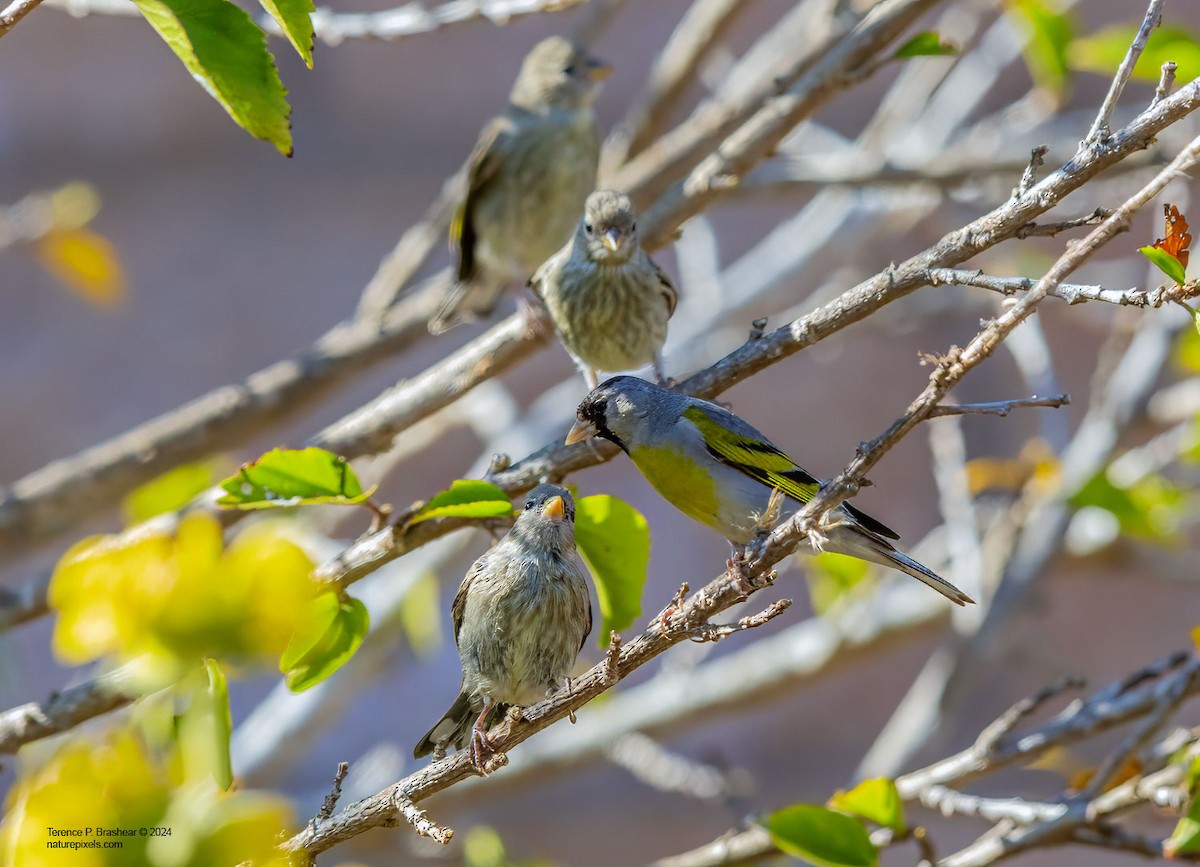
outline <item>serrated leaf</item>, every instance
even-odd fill
[[[776,811],[765,818],[763,824],[775,844],[783,851],[820,867],[878,867],[878,851],[871,842],[865,826],[859,821],[842,813],[818,805],[798,804]]]
[[[898,59],[903,59],[921,56],[945,56],[958,54],[958,48],[951,43],[943,41],[939,33],[935,31],[925,31],[914,36],[899,47],[892,56]]]
[[[158,515],[179,510],[200,493],[211,487],[215,480],[215,468],[212,461],[179,465],[134,489],[121,502],[126,525],[140,523]]]
[[[135,5],[194,77],[237,123],[253,136],[270,142],[284,155],[291,156],[292,140],[289,118],[291,110],[263,32],[246,12],[227,0],[134,0]]]
[[[116,247],[102,236],[85,228],[75,228],[64,230],[52,230],[37,241],[32,249],[39,263],[53,276],[86,301],[98,307],[111,308],[125,301],[127,289],[126,279]]]
[[[849,791],[839,791],[829,800],[829,806],[841,811],[867,820],[884,827],[890,828],[898,834],[903,834],[906,827],[903,803],[893,781],[885,778],[875,778],[863,781]]]
[[[1177,64],[1180,80],[1188,80],[1195,77],[1200,67],[1200,33],[1175,26],[1163,25],[1152,31],[1132,73],[1132,78],[1148,82],[1158,82],[1163,62],[1172,61]],[[1138,31],[1137,25],[1114,25],[1087,36],[1072,40],[1066,56],[1070,65],[1074,69],[1110,76],[1115,72],[1123,60]]]
[[[305,626],[298,630],[281,657],[280,669],[291,692],[302,692],[332,675],[356,653],[369,629],[369,615],[365,606],[361,601],[352,597],[339,598],[335,592],[331,591],[314,598]]]
[[[1152,246],[1143,246],[1138,248],[1139,252],[1152,262],[1157,268],[1178,285],[1182,285],[1186,280],[1186,270],[1180,261],[1165,250]]]
[[[576,543],[594,578],[602,619],[598,637],[601,648],[609,644],[611,630],[620,631],[628,627],[641,612],[641,599],[647,576],[651,541],[647,522],[639,512],[620,499],[607,495],[594,495],[577,499],[575,527]]]
[[[301,450],[274,449],[255,461],[243,465],[238,474],[221,482],[219,486],[228,493],[217,500],[218,506],[245,509],[274,508],[318,504],[355,505],[367,500],[374,491],[375,486],[364,492],[358,477],[345,459],[322,449],[312,447]]]
[[[1067,51],[1074,35],[1074,24],[1070,16],[1045,0],[1007,0],[1006,7],[1028,39],[1022,52],[1034,83],[1062,97],[1065,93],[1069,72]]]
[[[511,515],[513,510],[507,494],[495,485],[482,480],[454,480],[448,489],[438,493],[420,508],[408,522],[408,526],[435,518],[450,517],[484,519]]]
[[[315,10],[312,0],[259,0],[260,4],[279,25],[284,34],[310,69],[313,65],[313,24],[311,16]]]

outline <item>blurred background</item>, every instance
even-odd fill
[[[300,350],[352,309],[378,264],[466,157],[483,122],[501,108],[524,52],[548,33],[570,33],[590,13],[586,4],[571,11],[518,18],[502,27],[481,20],[391,42],[359,39],[317,47],[311,73],[279,39],[272,44],[291,101],[295,156],[288,160],[232,124],[141,20],[39,8],[4,40],[0,71],[0,203],[80,179],[95,187],[102,206],[91,227],[115,244],[129,284],[124,302],[96,307],[66,289],[19,247],[0,255],[0,479],[9,482]],[[778,325],[988,211],[1008,197],[1033,146],[1048,142],[1047,172],[1066,160],[1085,133],[1110,79],[1080,71],[1057,97],[1031,86],[1017,26],[997,21],[998,3],[949,4],[920,28],[968,32],[964,49],[1011,53],[954,86],[983,88],[966,117],[943,129],[927,105],[875,147],[884,165],[920,170],[934,154],[962,159],[966,181],[920,185],[773,184],[770,176],[720,201],[656,259],[675,277],[685,300],[667,346],[667,372],[679,378],[739,346],[756,316]],[[639,864],[705,843],[750,815],[797,801],[819,802],[854,779],[855,769],[951,623],[943,611],[838,657],[810,676],[798,671],[744,705],[693,715],[654,733],[665,749],[721,772],[717,792],[663,792],[604,759],[503,784],[505,773],[422,806],[458,831],[490,825],[514,859],[576,865]],[[1055,556],[987,656],[954,714],[909,767],[962,748],[1011,703],[1067,673],[1104,683],[1185,645],[1196,620],[1196,533],[1187,523],[1168,545],[1120,539],[1081,556]],[[299,817],[314,813],[340,760],[352,762],[344,802],[373,793],[412,770],[411,746],[455,696],[459,665],[450,636],[449,601],[466,567],[490,542],[478,531],[454,535],[431,561],[405,557],[362,583],[367,605],[434,568],[441,586],[442,643],[416,654],[400,629],[381,625],[357,662],[338,675],[354,687],[321,697],[285,738],[268,727],[235,732],[234,769],[248,786],[279,789],[295,800]],[[832,475],[905,409],[929,378],[920,356],[966,343],[1001,300],[980,288],[928,287],[735,387],[722,397],[818,476]],[[1013,460],[1037,436],[1059,449],[1084,415],[1105,341],[1153,316],[1171,336],[1187,323],[1179,310],[1127,311],[1106,304],[1071,307],[1051,299],[1036,318],[1069,408],[964,418],[960,426],[968,459]],[[519,457],[564,432],[584,387],[562,348],[554,344],[500,378],[513,408],[513,435],[449,423],[435,446],[386,470],[379,499],[403,506],[483,467],[473,457],[491,447]],[[661,501],[624,457],[572,477],[583,493],[613,493],[648,517],[654,542],[644,616],[663,607],[682,579],[697,587],[723,567],[726,544]],[[856,504],[900,531],[907,546],[947,563],[929,442],[931,422],[886,456]],[[689,2],[645,0],[620,10],[594,48],[616,68],[596,107],[602,131],[621,118]],[[230,467],[273,446],[293,445],[484,330],[482,324],[428,339],[377,363],[290,425],[270,428],[227,454]],[[834,99],[767,166],[835,170],[896,79],[885,73]],[[52,621],[45,618],[0,634],[0,707],[33,701],[84,676],[57,664],[48,650]],[[737,16],[672,122],[706,89],[717,90],[742,51],[795,8],[782,0],[754,0]],[[1161,209],[1156,205],[1073,279],[1124,288],[1158,281],[1133,249],[1161,234]],[[457,858],[402,828],[371,831],[323,856],[322,863],[406,864],[426,856]],[[961,403],[1023,397],[1031,391],[1012,354],[1001,351],[952,395]],[[116,507],[64,536],[0,565],[0,582],[16,587],[50,566],[72,540],[121,526]],[[997,274],[1039,276],[1071,236],[1011,242],[970,264]],[[768,627],[703,650],[719,658],[793,627],[812,613],[803,571],[792,567],[763,597],[792,597],[797,605]],[[300,698],[274,694],[279,677],[271,672],[232,684],[233,723],[266,724]],[[1143,167],[1086,187],[1054,213],[1075,216],[1118,204],[1154,171]],[[1140,22],[1141,4],[1096,0],[1073,7],[1079,34]],[[1018,795],[1056,789],[1046,770],[986,778],[979,790]],[[1128,857],[1068,848],[1024,855],[1022,865],[1119,864]],[[921,815],[942,852],[967,844],[984,826]],[[701,666],[700,649],[683,645],[621,686],[624,690],[670,667]],[[1115,117],[1124,123],[1149,100],[1154,86],[1135,81]],[[1197,128],[1187,120],[1141,164],[1158,163]],[[1127,446],[1144,441],[1162,425],[1143,420],[1124,434]],[[326,530],[350,538],[364,529],[355,516]],[[1012,173],[970,175],[979,163],[1012,163]],[[716,286],[704,283],[706,255],[721,271]],[[897,848],[884,863],[912,863],[913,851]],[[977,578],[943,572],[973,594]],[[1176,185],[1166,199],[1186,206],[1185,185]],[[478,409],[491,413],[497,396],[487,390]],[[997,119],[999,110],[1022,100],[1023,111]],[[14,766],[5,762],[0,787],[12,785]],[[1168,4],[1169,14],[1184,18],[1187,4]],[[1168,364],[1161,386],[1181,378]],[[1149,829],[1169,834],[1170,818]],[[367,461],[365,477],[386,466]]]

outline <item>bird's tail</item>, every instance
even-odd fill
[[[924,565],[895,548],[890,542],[863,528],[849,522],[838,525],[827,531],[828,542],[823,546],[824,550],[845,554],[902,571],[931,587],[958,605],[973,604],[974,600]]]
[[[437,335],[463,324],[476,321],[491,314],[499,302],[507,284],[480,276],[476,276],[467,280],[455,279],[448,285],[440,305],[429,321],[428,326],[430,333]]]
[[[469,736],[475,712],[472,708],[469,695],[464,691],[459,694],[449,709],[443,716],[425,735],[414,748],[414,758],[421,758],[440,747],[444,749],[448,745],[452,745],[457,749],[461,749]]]

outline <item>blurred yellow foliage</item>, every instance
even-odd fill
[[[52,230],[33,244],[33,251],[39,263],[56,278],[87,301],[99,307],[113,307],[125,301],[127,290],[126,278],[115,246],[104,237],[86,228]]]
[[[317,590],[308,575],[314,565],[306,553],[286,537],[279,522],[262,522],[248,527],[227,548],[223,545],[221,524],[212,516],[192,513],[173,526],[165,521],[144,525],[126,533],[90,538],[75,545],[58,563],[50,584],[50,604],[58,613],[52,644],[62,661],[77,665],[102,656],[136,664],[134,669],[152,686],[176,678],[206,657],[252,660],[281,653]]]
[[[72,867],[108,867],[112,865],[148,865],[152,867],[178,867],[252,862],[257,867],[288,863],[274,845],[279,834],[290,826],[293,814],[287,801],[276,794],[257,792],[223,793],[209,781],[180,786],[164,764],[130,730],[118,730],[97,741],[83,738],[70,739],[38,767],[23,774],[9,794],[0,835],[0,863],[31,866],[68,864]]]

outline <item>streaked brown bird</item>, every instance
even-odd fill
[[[577,553],[574,538],[575,505],[571,493],[561,486],[543,484],[530,491],[521,514],[501,541],[476,561],[462,582],[452,605],[455,640],[461,660],[462,680],[459,694],[447,712],[414,747],[416,759],[451,745],[460,750],[469,741],[470,761],[482,772],[494,751],[487,730],[490,720],[508,706],[528,706],[564,684],[593,624],[587,570]]]
[[[568,239],[585,200],[595,184],[600,141],[594,122],[593,107],[602,80],[608,76],[611,68],[562,36],[552,36],[537,44],[525,59],[509,98],[508,110],[485,126],[468,162],[467,191],[450,229],[450,242],[455,255],[456,280],[428,325],[435,334],[490,313],[508,284],[521,284]]]
[[[667,336],[668,321],[676,307],[678,295],[669,278],[641,247],[633,204],[625,194],[612,190],[599,190],[588,196],[582,217],[571,240],[541,266],[530,280],[530,287],[543,299],[560,339],[582,371],[590,389],[598,384],[597,371],[622,371],[652,365],[659,382],[665,381],[661,352]]]

